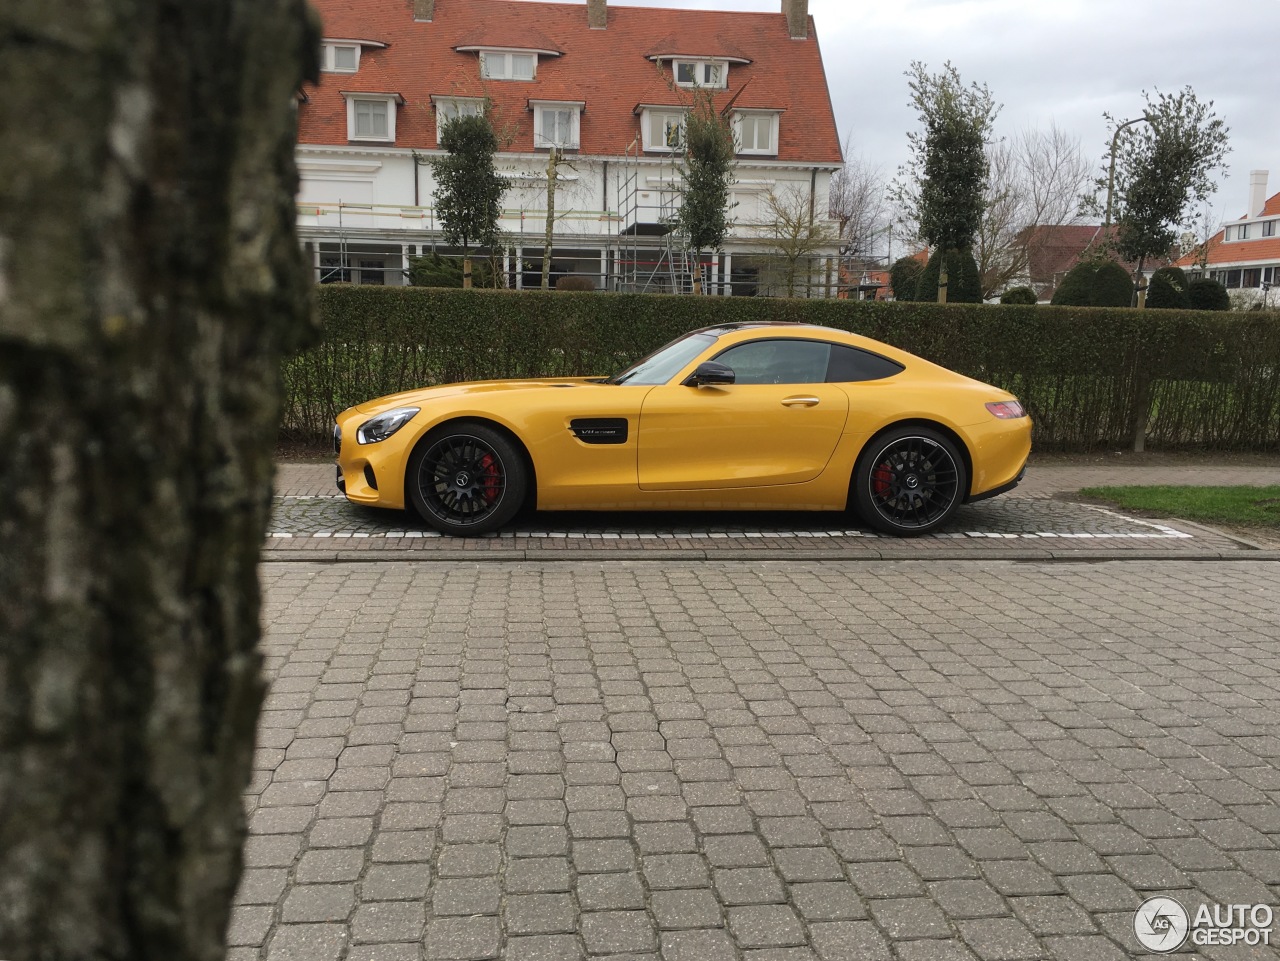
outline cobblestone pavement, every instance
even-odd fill
[[[1280,562],[1112,562],[1101,564],[1006,563],[700,562],[265,564],[266,669],[271,681],[250,792],[246,870],[230,929],[231,961],[646,958],[673,961],[1056,959],[1064,961],[1142,957],[1132,929],[1135,908],[1150,894],[1172,895],[1193,911],[1200,902],[1278,905],[1280,890]],[[1195,958],[1275,958],[1271,948],[1203,947]]]
[[[1239,539],[1198,525],[1139,518],[1094,505],[1071,503],[1063,493],[1087,484],[1125,483],[1125,475],[1143,474],[1132,482],[1169,483],[1276,483],[1280,478],[1280,460],[1277,467],[1100,468],[1061,466],[1032,470],[1032,479],[1010,494],[962,507],[939,533],[911,539],[878,536],[847,514],[791,512],[543,513],[527,515],[499,534],[478,538],[444,538],[407,512],[357,507],[332,491],[331,464],[282,465],[267,547],[271,559],[284,559],[299,552],[327,551],[337,556],[370,551],[422,555],[480,553],[518,559],[592,552],[719,556],[740,551],[842,554],[855,557],[939,555],[958,551],[1048,557],[1092,551],[1224,553],[1250,547]]]
[[[510,530],[484,538],[444,538],[407,512],[358,507],[340,496],[277,497],[269,535],[274,542],[284,538],[413,540],[433,538],[453,547],[477,540],[523,541],[536,540],[604,540],[661,541],[666,548],[690,540],[718,538],[779,540],[868,538],[892,540],[859,525],[851,516],[839,512],[591,513],[535,513],[514,523]],[[1031,538],[1110,539],[1149,541],[1182,541],[1194,536],[1167,524],[1129,517],[1102,507],[1041,499],[1006,497],[962,506],[942,530],[922,540]]]

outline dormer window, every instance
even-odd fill
[[[513,80],[529,81],[535,79],[537,54],[530,52],[483,50],[479,53],[481,76],[486,79]]]
[[[727,85],[728,64],[720,61],[684,60],[674,60],[673,65],[673,74],[676,85],[683,87],[700,87],[716,89],[724,89]]]
[[[356,44],[324,43],[322,47],[322,72],[353,73],[358,70],[360,55],[360,46]]]
[[[354,73],[359,70],[362,48],[374,50],[386,48],[387,44],[376,40],[358,39],[324,38],[321,43],[321,71],[331,73]]]
[[[580,114],[584,104],[580,102],[529,101],[535,115],[535,124],[534,147],[539,148],[579,149],[580,144]]]
[[[348,139],[352,141],[370,141],[395,143],[396,106],[404,100],[397,94],[387,94],[356,92],[343,92],[347,102]]]
[[[736,111],[734,115],[734,131],[739,153],[749,155],[776,155],[778,151],[778,127],[779,115],[777,111]]]
[[[675,153],[683,150],[685,129],[687,114],[683,109],[671,107],[649,107],[642,110],[642,134],[644,150]]]

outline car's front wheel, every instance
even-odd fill
[[[910,426],[893,430],[874,439],[859,458],[854,477],[854,505],[863,520],[877,530],[900,536],[920,535],[937,529],[949,518],[964,498],[968,483],[965,464],[954,444],[940,433],[925,427]]]
[[[495,531],[508,523],[520,508],[527,494],[529,473],[521,454],[506,436],[480,423],[443,427],[430,434],[418,445],[410,459],[406,478],[409,497],[414,508],[428,524],[443,533],[455,536],[479,535]]]

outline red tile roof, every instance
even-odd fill
[[[1198,267],[1205,258],[1210,267],[1240,263],[1252,263],[1272,261],[1280,261],[1280,236],[1224,242],[1224,231],[1220,230],[1208,240],[1205,252],[1197,248],[1176,261],[1176,267]],[[1259,216],[1267,217],[1280,215],[1280,192],[1267,199]],[[1251,220],[1247,216],[1239,220]]]
[[[734,108],[782,110],[777,160],[808,164],[839,165],[842,155],[823,64],[812,21],[808,41],[791,40],[784,14],[643,8],[609,5],[607,29],[589,29],[586,5],[508,0],[437,0],[432,22],[414,22],[408,0],[313,0],[323,19],[325,37],[379,41],[388,47],[363,49],[357,74],[324,74],[299,108],[299,142],[306,144],[347,144],[346,104],[340,92],[397,93],[406,99],[396,119],[396,147],[437,148],[432,96],[489,96],[493,102],[497,129],[513,131],[512,151],[533,150],[533,121],[528,100],[584,101],[580,147],[582,154],[621,155],[641,130],[634,108],[641,103],[680,105],[689,93],[662,82],[651,56],[655,51],[748,58],[752,62],[729,67],[728,88],[715,98],[721,108],[737,95]],[[563,50],[561,57],[539,57],[536,81],[481,80],[477,54],[457,52],[455,46],[495,46]]]

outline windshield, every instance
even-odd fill
[[[666,345],[610,379],[607,383],[651,386],[664,384],[696,357],[717,341],[714,336],[702,332],[684,336]]]

